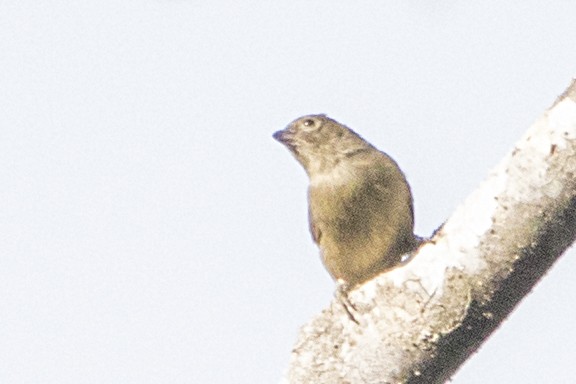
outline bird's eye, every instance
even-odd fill
[[[322,124],[321,123],[321,122],[314,118],[307,118],[301,121],[301,126],[304,131],[310,132],[314,132],[320,129]]]
[[[314,126],[315,123],[314,120],[310,119],[306,119],[303,123],[303,125],[309,127]]]

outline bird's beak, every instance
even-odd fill
[[[279,130],[273,134],[273,138],[278,141],[284,144],[288,139],[286,132],[286,130]]]
[[[273,138],[285,145],[290,147],[293,146],[294,142],[294,132],[289,129],[290,128],[286,128],[278,131],[273,134]]]
[[[284,145],[291,151],[295,153],[297,152],[296,146],[297,148],[294,132],[288,128],[283,129],[278,131],[273,134],[273,138],[278,141]]]

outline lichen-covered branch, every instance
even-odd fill
[[[574,242],[576,235],[576,80],[567,90],[532,127],[473,194],[462,204],[431,240],[423,245],[409,262],[366,283],[349,294],[356,322],[352,321],[338,300],[301,329],[284,382],[295,383],[441,383],[447,380],[479,346],[530,290],[554,262]]]

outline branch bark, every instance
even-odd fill
[[[328,308],[302,328],[292,354],[289,368],[283,383],[444,383],[497,327],[576,238],[576,79],[554,104],[527,132],[476,191],[472,193],[433,237],[421,247],[407,264],[381,275],[350,293],[349,298],[356,309],[355,317],[359,324],[349,319],[340,301],[334,300]]]

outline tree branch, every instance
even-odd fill
[[[381,275],[350,293],[349,298],[356,309],[355,317],[359,324],[351,321],[338,300],[301,329],[284,383],[441,383],[447,380],[497,327],[576,238],[576,79],[546,113],[536,122],[489,176],[431,239],[422,246],[407,264]]]

